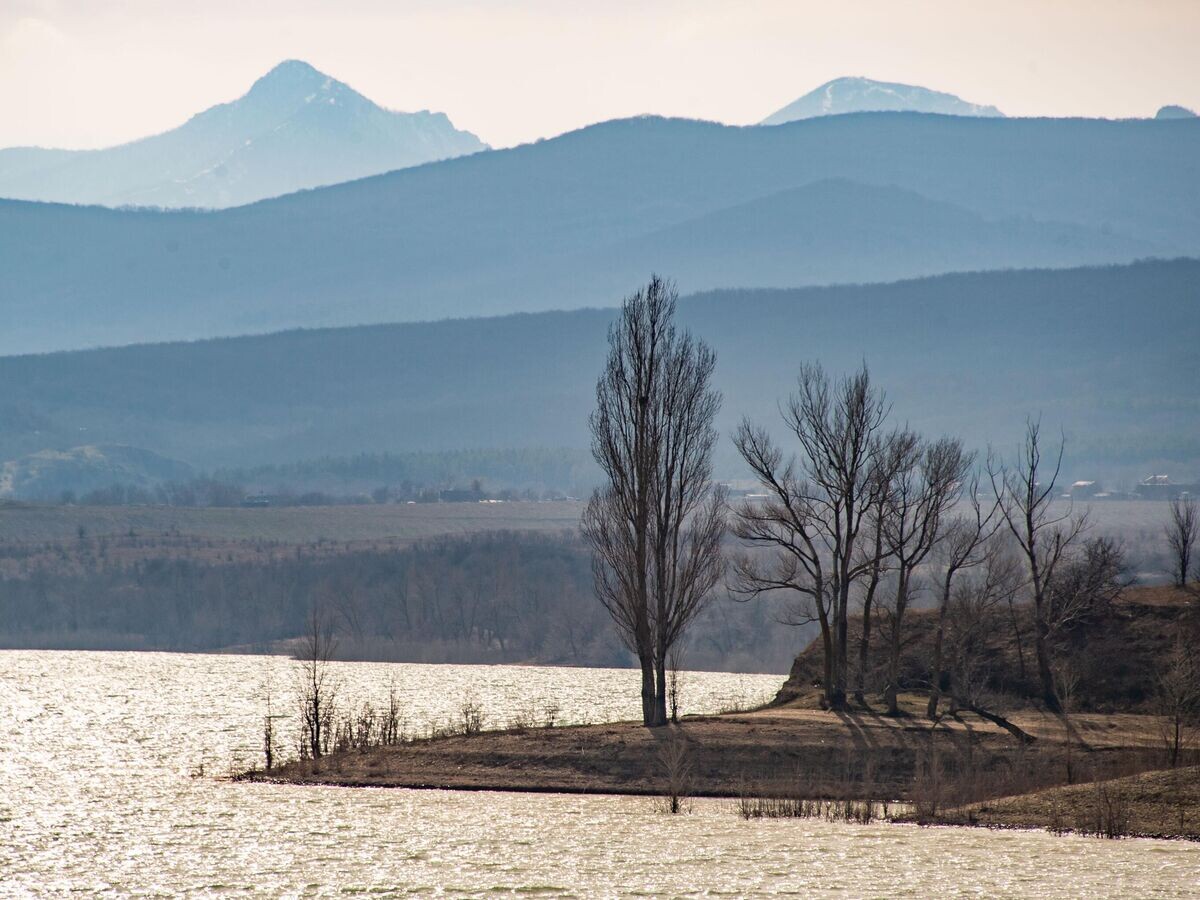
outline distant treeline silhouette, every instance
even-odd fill
[[[0,579],[0,645],[11,647],[114,648],[198,651],[237,647],[248,651],[289,650],[314,606],[331,611],[337,629],[339,652],[343,657],[430,662],[535,662],[580,665],[627,665],[630,659],[593,594],[589,553],[577,536],[503,532],[432,540],[402,549],[382,548],[333,553],[329,549],[298,547],[293,552],[231,562],[201,558],[173,545],[130,565],[119,563],[107,553],[104,540],[81,537],[78,546],[61,546],[58,559],[24,574]],[[784,671],[797,649],[796,635],[778,627],[765,606],[719,603],[698,622],[683,662],[691,667]]]
[[[503,499],[540,498],[545,494],[582,496],[598,482],[599,472],[586,450],[561,448],[525,448],[517,449],[472,449],[391,453],[360,453],[349,456],[324,456],[313,460],[217,471],[213,477],[257,490],[272,491],[280,487],[294,491],[320,491],[336,496],[348,496],[357,492],[371,492],[377,499],[422,500],[447,489],[466,488],[478,482],[479,488]]]

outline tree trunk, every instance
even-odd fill
[[[869,592],[864,600],[862,620],[862,627],[859,645],[859,654],[856,689],[854,697],[856,702],[865,706],[865,694],[866,674],[869,654],[872,600]]]
[[[833,670],[834,666],[833,655],[833,642],[829,624],[823,619],[821,623],[821,633],[823,648],[823,670],[822,693],[826,708],[832,708],[833,690]]]
[[[668,725],[667,702],[666,669],[665,653],[663,658],[656,662],[656,676],[655,715],[654,720],[651,724],[654,728]]]
[[[951,668],[948,679],[949,685],[949,698],[947,714],[952,717],[958,715],[960,707],[960,702],[958,685],[953,666]]]
[[[1059,713],[1063,710],[1054,685],[1053,673],[1050,662],[1048,645],[1049,629],[1042,611],[1041,603],[1038,603],[1036,612],[1035,643],[1041,693],[1048,709],[1054,713]]]
[[[871,614],[873,607],[873,598],[880,582],[881,573],[882,543],[881,533],[878,529],[874,548],[875,558],[869,582],[864,594],[863,603],[862,625],[859,644],[859,655],[855,699],[860,705],[865,706],[866,676],[870,650],[871,628]]]
[[[986,710],[973,703],[969,703],[965,707],[983,718],[1003,728],[1024,744],[1033,744],[1037,739],[1002,716]]]
[[[945,622],[948,611],[950,588],[950,576],[947,576],[942,595],[935,634],[931,678],[930,694],[927,706],[927,717],[932,720],[937,718],[943,677],[943,654]]]
[[[1019,670],[1019,677],[1022,684],[1027,684],[1028,677],[1024,653],[1022,633],[1020,628],[1019,621],[1014,603],[1010,596],[1009,600],[1010,618],[1013,626],[1018,654]]]
[[[656,714],[655,695],[655,670],[652,658],[645,656],[640,659],[642,676],[642,696],[643,724],[647,727],[654,727]]]
[[[839,588],[840,594],[835,611],[836,621],[835,641],[832,677],[833,683],[829,696],[830,708],[837,710],[843,710],[847,708],[848,627],[847,621],[848,587]]]
[[[902,573],[898,581],[894,617],[890,638],[888,682],[885,691],[886,714],[890,716],[899,716],[898,699],[898,685],[902,628],[903,619],[907,602],[907,577]]]
[[[889,672],[888,681],[885,691],[886,716],[899,716],[898,699],[898,677],[900,653],[899,623],[897,623],[891,636],[889,651]]]

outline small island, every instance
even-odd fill
[[[832,377],[817,362],[802,365],[774,429],[744,416],[732,435],[733,446],[756,486],[737,498],[712,473],[722,395],[712,386],[717,357],[709,344],[676,327],[677,293],[672,283],[656,276],[626,299],[608,334],[608,353],[589,421],[594,459],[605,477],[584,508],[579,532],[591,551],[594,593],[640,670],[641,722],[568,726],[522,720],[485,731],[489,711],[467,702],[457,723],[405,741],[394,697],[386,713],[338,710],[325,668],[334,652],[333,622],[314,607],[302,656],[300,759],[275,767],[270,714],[264,730],[266,769],[243,777],[296,784],[659,795],[673,815],[693,796],[734,798],[743,817],[1030,826],[1104,836],[1200,837],[1194,720],[1200,712],[1200,593],[1192,582],[1200,513],[1188,490],[1174,497],[1164,532],[1174,584],[1136,588],[1122,540],[1093,530],[1087,513],[1070,502],[1096,487],[1093,482],[1060,485],[1065,441],[1049,443],[1032,416],[1016,454],[979,457],[955,437],[930,438],[889,421],[893,405],[865,365],[845,377]],[[677,674],[687,633],[721,586],[732,601],[773,603],[781,622],[816,630],[772,702],[758,709],[679,717]]]
[[[1112,666],[1109,680],[1087,696],[1086,708],[1049,713],[1032,698],[1005,711],[945,707],[932,721],[927,715],[928,692],[904,692],[898,697],[899,716],[867,703],[844,711],[825,710],[816,680],[821,650],[815,643],[800,654],[775,700],[763,708],[681,718],[665,727],[649,728],[638,722],[547,727],[531,723],[484,731],[468,722],[440,734],[367,746],[342,746],[316,760],[307,757],[238,776],[250,781],[329,786],[731,798],[745,817],[818,815],[823,817],[999,827],[1042,828],[1057,832],[1200,839],[1200,769],[1189,746],[1171,764],[1168,721],[1159,705],[1136,698],[1147,661],[1167,654],[1166,644],[1177,623],[1194,615],[1195,590],[1151,586],[1126,590],[1108,616],[1090,625],[1087,639],[1103,657],[1109,647],[1122,647],[1121,664]],[[985,647],[996,678],[1017,646],[1001,631]],[[920,638],[931,612],[914,614],[908,660],[915,663],[927,649]]]

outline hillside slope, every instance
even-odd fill
[[[842,179],[827,179],[713,212],[628,242],[612,250],[606,272],[630,278],[654,269],[687,274],[687,282],[698,285],[777,287],[834,283],[851,279],[857,282],[888,281],[943,272],[982,270],[1011,267],[1070,266],[1108,262],[1124,262],[1153,255],[1156,245],[1081,225],[1016,218],[990,219],[957,205],[931,200],[914,192],[886,186],[873,186]]]
[[[834,372],[854,368],[865,358],[895,403],[897,417],[931,433],[959,433],[974,447],[1010,447],[1027,414],[1042,413],[1049,428],[1067,430],[1071,462],[1142,467],[1166,460],[1181,465],[1200,461],[1195,384],[1200,383],[1200,261],[1183,260],[1116,267],[950,275],[891,284],[768,291],[727,290],[686,297],[679,319],[718,351],[716,385],[726,396],[718,427],[726,434],[744,413],[768,423],[777,421],[776,400],[791,389],[799,363],[817,358]],[[587,447],[586,424],[612,310],[595,309],[479,319],[289,332],[263,336],[0,359],[0,460],[50,448],[68,450],[86,433],[90,442],[143,447],[202,468],[307,459],[324,454],[482,447]],[[720,442],[721,465],[734,465],[726,441]]]
[[[116,484],[150,486],[161,482],[186,480],[195,475],[187,465],[144,450],[129,447],[84,445],[66,450],[45,450],[0,464],[0,497],[20,497],[57,498],[65,491],[81,494]]]
[[[218,212],[150,212],[0,201],[0,311],[13,324],[0,335],[0,352],[12,353],[311,327],[582,307],[613,302],[613,294],[668,261],[684,291],[717,287],[842,282],[932,274],[966,266],[1063,266],[1200,252],[1200,121],[1024,120],[873,114],[821,118],[775,127],[732,128],[709,123],[647,118],[606,123],[532,145],[455,159]],[[691,247],[691,233],[703,235],[703,247]],[[743,255],[750,246],[763,248],[749,261]],[[892,226],[872,220],[882,211]],[[966,224],[956,236],[955,215]]]
[[[1156,677],[1176,640],[1200,637],[1200,621],[1196,616],[1198,596],[1194,586],[1186,591],[1170,585],[1128,587],[1112,606],[1102,607],[1060,636],[1059,656],[1068,657],[1078,681],[1072,699],[1075,711],[1154,713]],[[974,651],[972,675],[988,694],[1009,703],[1037,702],[1040,694],[1030,647],[1034,625],[1031,607],[1026,604],[992,610],[977,628],[985,636]],[[931,679],[930,665],[936,622],[936,610],[914,608],[905,620],[900,676],[903,690],[928,691]],[[805,702],[815,699],[812,683],[821,677],[823,656],[819,638],[814,640],[797,656],[775,703],[786,704],[805,697]],[[879,692],[886,677],[887,657],[886,634],[877,620],[867,667],[867,691]],[[850,621],[851,642],[857,649],[862,621],[856,616]],[[948,644],[953,642],[953,618],[947,626]],[[1018,642],[1013,626],[1014,621],[1020,626],[1023,644]]]

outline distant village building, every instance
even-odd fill
[[[1069,493],[1072,499],[1086,499],[1095,497],[1102,492],[1102,488],[1099,482],[1093,481],[1082,480],[1074,482],[1071,486]]]
[[[1157,500],[1172,500],[1184,496],[1196,496],[1200,491],[1200,484],[1181,484],[1172,483],[1168,475],[1152,475],[1145,479],[1135,487],[1135,492],[1140,499]]]

